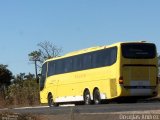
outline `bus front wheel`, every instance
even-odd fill
[[[58,103],[54,103],[52,94],[49,94],[48,97],[48,106],[50,107],[54,107],[52,106],[58,107]]]

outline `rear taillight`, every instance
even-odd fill
[[[119,79],[119,84],[123,84],[123,78],[122,75]]]

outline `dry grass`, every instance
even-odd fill
[[[22,81],[16,84],[14,84],[8,87],[5,91],[5,93],[0,93],[0,108],[9,107],[9,108],[14,107],[27,106],[31,106],[38,105],[40,104],[39,99],[39,92],[38,83],[37,85],[36,81],[32,80],[25,80],[27,81]]]

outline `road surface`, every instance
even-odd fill
[[[96,113],[103,114],[119,112],[126,112],[131,111],[129,112],[136,111],[141,111],[160,110],[160,102],[157,102],[153,103],[140,103],[120,104],[115,103],[110,104],[92,105],[84,105],[74,106],[52,107],[51,108],[46,106],[33,107],[23,108],[5,109],[0,109],[0,112],[9,111],[9,112],[18,113],[26,113],[46,115],[52,115],[67,114],[71,113],[84,114],[92,114]]]

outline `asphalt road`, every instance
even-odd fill
[[[18,113],[27,113],[43,115],[57,115],[61,114],[78,113],[105,113],[120,112],[131,111],[129,112],[136,111],[141,111],[156,110],[160,110],[160,102],[156,102],[154,103],[140,103],[120,104],[115,103],[117,104],[111,103],[111,104],[93,105],[81,105],[77,106],[63,107],[50,107],[52,108],[42,106],[42,107],[25,108],[7,109],[0,109],[0,112],[9,111],[9,112]]]

